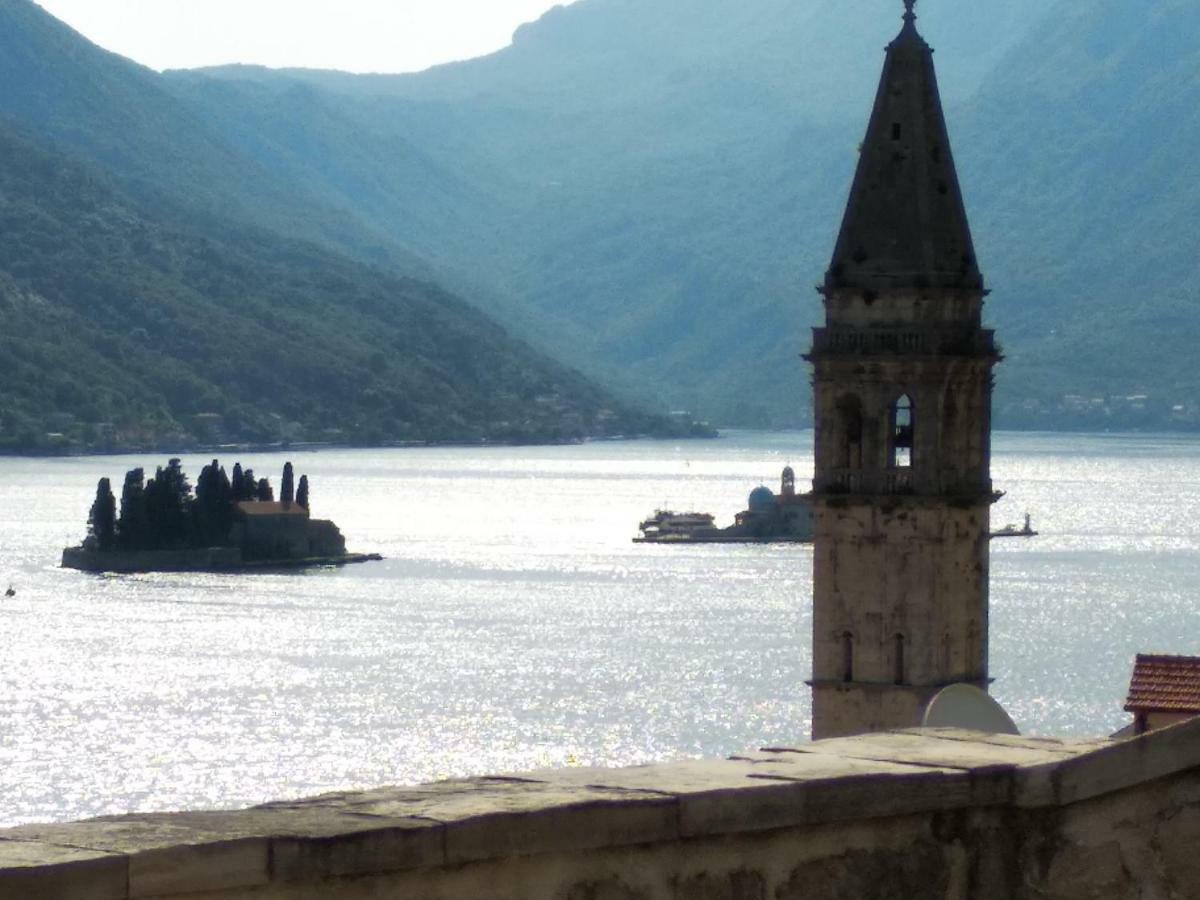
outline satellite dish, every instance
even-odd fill
[[[949,727],[998,734],[1018,735],[1019,731],[1013,721],[996,700],[974,685],[962,683],[948,686],[933,697],[927,706],[922,721],[923,727]]]

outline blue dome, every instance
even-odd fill
[[[749,497],[748,504],[749,511],[755,513],[762,513],[769,512],[775,508],[776,504],[776,498],[774,493],[766,486],[760,486],[752,491]]]

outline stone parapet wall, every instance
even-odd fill
[[[190,897],[194,900],[535,900],[891,900],[999,900],[1005,898],[1194,898],[1200,865],[1200,720],[1126,741],[1056,741],[939,730],[893,732],[757,751],[722,761],[694,761],[614,770],[570,769],[333,795],[233,812],[140,815],[61,825],[31,826],[0,832],[0,898],[54,900]]]

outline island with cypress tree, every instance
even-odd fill
[[[310,517],[308,477],[302,474],[297,485],[292,462],[285,463],[278,501],[268,478],[257,478],[253,470],[236,464],[230,477],[216,459],[202,470],[193,491],[179,459],[172,459],[148,480],[142,467],[126,472],[119,507],[109,478],[100,478],[88,520],[88,533],[81,545],[63,550],[62,566],[92,572],[194,571],[241,571],[255,569],[345,564],[380,559],[379,555],[347,553],[344,536],[333,522]]]

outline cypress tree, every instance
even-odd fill
[[[110,479],[106,477],[99,480],[96,497],[90,511],[88,523],[90,534],[95,537],[97,549],[104,551],[112,549],[115,545],[117,532],[116,511],[116,501],[112,491]]]
[[[309,483],[306,475],[302,475],[300,479],[296,499],[296,503],[304,509],[309,509]]]
[[[258,483],[256,479],[252,468],[248,468],[243,471],[242,487],[236,498],[238,502],[247,501],[252,501],[256,499],[257,487]]]
[[[230,479],[223,467],[220,467],[216,481],[216,489],[219,500],[218,509],[218,519],[219,527],[217,539],[220,544],[227,544],[233,522],[235,501]]]
[[[117,525],[117,541],[119,546],[128,550],[138,550],[147,549],[148,541],[148,517],[143,468],[136,468],[126,473],[120,504],[120,514]]]
[[[197,542],[202,545],[211,546],[222,542],[229,528],[229,480],[215,458],[211,464],[203,469],[197,481],[195,495],[195,501],[192,506]]]
[[[256,499],[261,502],[270,502],[274,501],[274,494],[268,479],[264,478],[258,482],[257,489],[257,495]]]
[[[281,484],[280,499],[282,503],[289,505],[295,501],[294,478],[294,470],[293,465],[290,461],[285,463],[283,471]]]
[[[192,505],[191,486],[182,468],[180,458],[171,458],[165,471],[160,469],[156,478],[161,492],[160,499],[161,528],[164,541],[170,546],[188,546],[194,543],[191,531],[192,519],[190,514]]]

